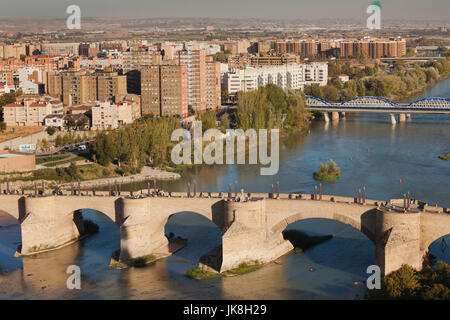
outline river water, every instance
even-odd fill
[[[337,221],[318,219],[301,220],[287,227],[300,230],[312,235],[334,234],[334,238],[303,253],[287,255],[255,272],[241,276],[203,281],[186,278],[184,272],[197,263],[200,256],[220,244],[221,239],[220,230],[211,222],[196,213],[180,213],[172,217],[166,225],[166,231],[189,239],[187,246],[172,256],[147,267],[116,270],[108,269],[111,253],[120,247],[119,228],[103,214],[86,209],[82,215],[100,225],[100,232],[68,247],[31,258],[17,259],[12,257],[20,239],[20,226],[9,216],[0,214],[0,298],[5,299],[354,299],[363,297],[366,267],[375,263],[374,245],[359,231]],[[162,184],[164,190],[185,191],[187,182],[196,183],[198,191],[226,191],[230,183],[238,182],[239,188],[251,192],[269,192],[272,184],[280,181],[280,192],[312,192],[315,184],[311,174],[318,169],[318,163],[333,159],[341,169],[342,175],[337,182],[323,184],[324,193],[345,196],[356,196],[358,188],[366,186],[368,198],[383,200],[400,197],[408,191],[416,198],[450,208],[450,163],[438,159],[438,155],[450,152],[450,116],[436,115],[417,115],[403,124],[391,125],[388,115],[360,115],[346,117],[336,125],[317,122],[312,123],[310,134],[304,137],[293,136],[282,142],[280,149],[280,170],[276,176],[260,176],[260,166],[218,166],[193,168],[181,180]],[[82,289],[70,291],[66,287],[66,267],[74,264],[80,266],[82,273]],[[422,97],[450,97],[450,79],[446,79],[426,91]],[[450,263],[450,248],[445,249],[440,238],[430,246],[431,253],[444,262]],[[146,188],[144,184],[129,187]],[[450,244],[450,236],[445,238]],[[316,271],[310,272],[312,266]]]

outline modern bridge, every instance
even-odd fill
[[[210,220],[222,231],[222,245],[205,257],[200,266],[222,272],[236,267],[243,263],[257,260],[263,263],[272,261],[292,250],[292,244],[284,238],[282,232],[290,224],[303,219],[320,218],[336,220],[351,226],[365,234],[375,245],[375,259],[383,274],[388,274],[406,264],[421,270],[424,255],[432,242],[450,233],[450,214],[447,208],[432,207],[406,198],[402,200],[379,201],[366,199],[365,191],[356,198],[324,195],[316,189],[313,194],[284,194],[276,193],[256,194],[232,192],[227,193],[195,192],[161,194],[157,196],[150,190],[142,190],[136,194],[73,190],[57,196],[50,193],[39,194],[12,194],[0,195],[0,210],[9,214],[21,222],[21,244],[18,249],[19,255],[31,255],[64,247],[78,240],[83,233],[83,217],[79,210],[90,209],[100,212],[114,221],[120,231],[120,251],[117,258],[125,266],[137,259],[151,255],[161,258],[171,254],[169,239],[165,235],[165,225],[170,217],[180,212],[193,212]]]
[[[407,104],[402,104],[396,103],[384,98],[370,96],[360,97],[340,103],[333,103],[317,97],[308,95],[306,98],[306,105],[309,110],[322,113],[326,122],[330,122],[329,115],[330,112],[333,121],[339,120],[339,114],[350,112],[353,113],[382,113],[391,115],[391,121],[394,125],[397,122],[395,117],[398,113],[398,121],[403,122],[412,114],[450,114],[450,98],[426,98]]]

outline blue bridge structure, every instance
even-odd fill
[[[340,114],[343,115],[348,112],[361,113],[383,113],[391,115],[391,121],[394,125],[397,121],[395,116],[398,115],[399,122],[404,122],[406,118],[413,114],[450,114],[450,98],[445,98],[437,97],[421,99],[408,104],[404,104],[396,103],[385,98],[370,96],[360,97],[340,103],[333,103],[317,97],[308,95],[306,98],[306,106],[310,111],[323,113],[325,121],[329,122],[329,114],[330,112],[333,120],[338,120]]]

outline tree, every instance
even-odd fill
[[[335,102],[339,101],[339,93],[338,88],[332,85],[326,85],[328,86],[324,86],[322,90],[323,90],[323,94],[324,98],[325,99],[331,102]]]
[[[5,131],[7,127],[5,122],[1,121],[0,124],[0,132],[4,132]]]
[[[42,147],[45,149],[47,149],[49,145],[48,140],[44,138],[43,140],[42,138]]]
[[[223,133],[225,133],[228,128],[229,130],[230,126],[230,119],[228,114],[226,113],[222,115],[220,119],[220,128]]]
[[[209,110],[211,111],[207,111],[199,115],[199,120],[202,121],[202,129],[204,133],[207,129],[217,128],[216,112],[213,110]]]
[[[47,126],[46,131],[49,136],[53,136],[56,132],[56,128],[51,126],[52,127],[48,127]]]
[[[69,166],[65,170],[68,175],[69,175],[72,180],[75,180],[79,178],[78,168],[77,167],[74,162],[71,162]]]
[[[224,103],[228,102],[229,98],[229,92],[226,90],[222,90],[221,93],[221,102]]]
[[[55,145],[58,147],[62,146],[63,144],[64,146],[64,142],[62,136],[59,134],[58,134],[55,140]]]

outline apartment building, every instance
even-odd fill
[[[340,43],[340,57],[350,57],[361,56],[369,58],[376,59],[384,57],[400,57],[406,54],[406,39],[365,39],[361,40],[345,40]]]
[[[295,63],[300,63],[300,57],[295,55],[286,54],[278,55],[250,55],[236,55],[228,57],[228,65],[232,68],[257,67],[282,65],[288,63],[288,64]]]
[[[126,94],[127,92],[127,80],[125,75],[120,75],[116,72],[104,72],[96,74],[97,82],[97,101],[108,101],[115,102],[115,95]]]
[[[46,71],[53,71],[58,70],[59,66],[59,62],[60,58],[55,56],[48,56],[40,55],[38,56],[29,56],[25,57],[25,65],[28,66],[38,68],[39,70]]]
[[[300,64],[289,64],[282,66],[269,66],[258,68],[233,69],[226,74],[223,79],[223,89],[229,92],[230,95],[236,95],[237,92],[254,90],[265,86],[269,84],[274,84],[284,89],[302,89],[304,85],[304,67]]]
[[[86,72],[82,71],[76,72],[69,72],[61,74],[62,88],[62,100],[64,105],[74,105],[81,104],[97,100],[97,85],[96,78],[90,74]]]
[[[41,44],[41,54],[44,55],[67,56],[76,55],[80,54],[79,53],[79,43],[43,43],[45,44]]]
[[[328,63],[320,62],[311,62],[313,63],[305,64],[304,67],[304,76],[305,76],[304,80],[305,84],[320,84],[318,85],[323,86],[327,85],[328,81]]]
[[[0,72],[0,83],[2,83],[6,86],[12,86],[14,85],[14,81],[13,72]]]
[[[109,101],[114,102],[115,96],[127,93],[127,83],[126,76],[120,75],[116,72],[108,71],[91,73],[86,71],[70,71],[63,73],[52,73],[48,75],[47,85],[47,91],[50,96],[61,98],[64,105],[74,105],[97,101]]]
[[[48,102],[44,101],[40,101],[33,99],[25,99],[19,102],[13,103],[3,106],[3,119],[7,126],[44,126],[44,118],[48,115],[52,114],[52,104]]]
[[[182,50],[177,52],[177,56],[179,65],[187,66],[188,80],[188,103],[195,111],[202,112],[206,111],[206,55],[204,50]]]
[[[108,52],[109,51],[114,51],[121,52],[126,51],[127,47],[126,42],[124,41],[108,41],[104,42],[101,42],[99,45],[99,50]]]
[[[160,116],[171,115],[179,115],[184,119],[188,114],[188,68],[184,65],[152,65],[141,69],[141,101],[142,115],[151,114]]]
[[[27,52],[26,45],[24,44],[15,44],[9,45],[5,44],[1,45],[0,43],[0,60],[3,59],[10,59],[8,58],[20,59],[22,55],[23,56],[26,56]]]
[[[206,88],[205,92],[206,102],[206,110],[211,109],[215,110],[220,109],[221,105],[221,87],[220,83],[221,79],[220,68],[220,63],[213,61],[213,57],[206,57],[206,77],[205,82]]]
[[[98,49],[94,43],[81,43],[79,46],[79,56],[90,57],[96,57],[98,53]]]
[[[223,75],[222,89],[228,91],[230,95],[236,95],[237,92],[254,90],[265,86],[269,84],[274,84],[283,89],[292,89],[299,90],[303,89],[304,85],[316,83],[322,86],[327,84],[328,72],[328,64],[323,63],[299,64],[288,64],[280,66],[268,66],[259,68],[231,69]]]
[[[234,55],[247,53],[249,48],[251,45],[250,41],[246,39],[240,39],[242,40],[231,41],[223,43],[224,51],[228,51],[232,54]]]
[[[92,108],[92,129],[114,129],[125,125],[130,124],[134,121],[139,118],[140,114],[139,108],[135,102],[127,101],[122,101],[117,103],[105,102],[97,102]]]
[[[315,40],[290,40],[286,41],[275,41],[275,51],[278,55],[289,53],[295,54],[299,54],[305,56],[313,56],[317,54],[317,44]]]
[[[152,56],[154,52],[150,50],[150,48],[146,46],[138,46],[130,49],[129,51],[123,52],[123,72],[126,73],[133,70],[141,70],[142,66],[147,66],[152,64]]]

